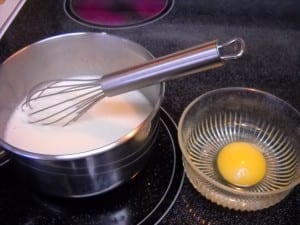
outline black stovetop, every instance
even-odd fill
[[[244,38],[247,48],[245,56],[241,59],[218,69],[178,80],[168,82],[166,86],[166,96],[162,105],[177,123],[184,108],[196,97],[210,90],[223,87],[234,86],[243,86],[255,88],[269,92],[285,100],[300,111],[300,16],[299,12],[300,4],[298,0],[267,0],[263,1],[237,0],[224,1],[220,0],[176,0],[172,10],[164,17],[152,23],[137,27],[118,29],[109,29],[86,27],[75,22],[65,15],[63,8],[64,1],[41,0],[28,0],[6,33],[0,41],[0,62],[4,61],[7,57],[24,46],[47,37],[70,32],[106,32],[126,38],[141,44],[156,56],[161,56],[182,49],[211,40],[218,39],[225,41],[238,36]],[[134,189],[131,193],[136,192],[141,200],[135,200],[140,204],[135,204],[134,200],[121,198],[120,202],[114,194],[77,202],[52,199],[37,194],[20,186],[10,175],[9,165],[0,169],[0,225],[28,224],[103,224],[108,221],[112,224],[128,224],[137,223],[139,219],[128,219],[128,215],[132,218],[142,218],[144,211],[150,212],[155,209],[157,196],[163,196],[164,190],[169,186],[165,182],[159,183],[148,182],[149,177],[164,179],[164,176],[159,176],[161,167],[149,171],[147,177],[147,167],[144,174],[123,188],[142,186],[144,193]],[[254,212],[239,212],[227,209],[212,203],[199,194],[185,177],[181,188],[181,179],[177,178],[177,185],[158,208],[159,213],[154,215],[153,220],[146,221],[152,224],[159,220],[159,224],[261,224],[300,224],[300,189],[299,185],[281,202],[267,209]],[[168,143],[169,139],[165,139],[167,143],[156,143],[159,148],[170,151],[166,156],[175,150]],[[107,220],[105,216],[110,215],[107,208],[113,209],[120,214]],[[160,136],[168,138],[163,124]],[[148,191],[151,185],[156,185],[154,190]],[[111,205],[111,202],[117,202],[117,205]],[[178,165],[177,170],[183,169]],[[77,203],[80,207],[74,207]]]

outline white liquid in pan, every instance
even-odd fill
[[[65,127],[54,125],[40,125],[28,123],[28,118],[27,114],[23,112],[20,106],[13,113],[7,125],[4,138],[6,142],[16,147],[30,152],[51,155],[59,155],[77,153],[95,149],[113,142],[128,134],[142,123],[152,111],[153,107],[145,97],[145,96],[138,91],[133,91],[117,96],[103,99],[97,103],[81,118],[77,121]]]

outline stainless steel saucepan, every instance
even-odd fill
[[[8,119],[16,108],[35,84],[48,80],[72,77],[79,74],[109,74],[115,71],[144,63],[153,59],[152,55],[145,49],[136,43],[114,36],[102,33],[76,33],[53,37],[33,44],[17,52],[7,59],[0,67],[0,144],[5,151],[11,153],[11,161],[16,165],[18,173],[29,181],[33,187],[42,192],[50,195],[64,197],[84,197],[106,192],[113,189],[138,174],[146,163],[152,151],[151,147],[155,140],[157,132],[159,119],[159,110],[164,94],[164,82],[139,89],[152,105],[152,111],[141,124],[126,135],[105,146],[78,153],[61,155],[49,155],[33,153],[28,149],[19,149],[4,141],[4,133]],[[234,58],[232,54],[227,57],[222,54],[219,44],[215,41],[186,51],[186,64],[190,63],[198,57],[199,65],[208,69],[223,65],[224,60]],[[5,154],[2,150],[0,160],[6,158]],[[191,67],[195,71],[201,71],[201,68]],[[169,58],[163,58],[167,64]],[[176,54],[171,57],[176,60]]]

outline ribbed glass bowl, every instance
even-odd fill
[[[291,190],[295,186],[300,183],[300,115],[298,111],[287,103],[271,94],[253,89],[236,87],[220,89],[209,92],[195,99],[184,111],[179,121],[178,134],[179,141],[183,156],[183,163],[187,176],[194,187],[209,200],[225,207],[237,210],[252,211],[269,207],[281,201]],[[266,174],[262,180],[254,185],[246,187],[235,186],[226,181],[219,173],[216,161],[219,151],[228,144],[237,141],[248,142],[257,146],[265,158],[267,166]]]

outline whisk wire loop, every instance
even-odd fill
[[[37,123],[45,125],[54,124],[60,122],[65,126],[79,118],[98,101],[104,97],[104,94],[98,79],[58,79],[50,82],[46,81],[39,84],[32,88],[25,101],[22,105],[22,110],[27,111],[30,118],[30,123]]]

